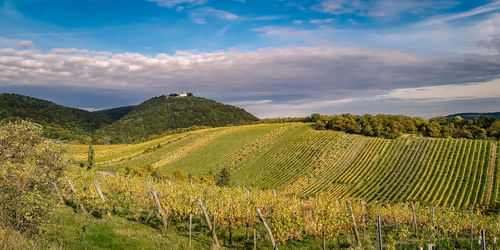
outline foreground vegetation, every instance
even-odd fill
[[[320,248],[323,243],[330,247],[342,245],[344,246],[374,248],[378,246],[377,233],[377,218],[380,214],[382,241],[385,247],[391,249],[397,246],[423,246],[429,243],[434,243],[446,248],[477,246],[477,243],[464,240],[471,237],[476,241],[484,228],[488,233],[486,239],[487,245],[498,247],[496,239],[500,232],[500,219],[498,210],[460,210],[451,208],[422,206],[417,203],[365,203],[361,200],[337,200],[321,195],[304,199],[271,190],[249,189],[242,187],[216,187],[213,178],[207,177],[198,178],[194,177],[190,180],[159,180],[148,177],[132,177],[119,174],[111,175],[103,175],[91,170],[73,168],[65,174],[70,178],[62,178],[58,183],[62,194],[68,204],[74,204],[75,209],[88,212],[105,217],[119,216],[164,230],[169,234],[175,234],[180,231],[189,236],[189,219],[194,220],[198,233],[211,237],[211,226],[216,228],[213,242],[208,240],[205,247],[218,243],[218,237],[224,235],[225,242],[219,241],[220,245],[227,247],[244,247],[253,245],[253,228],[257,228],[260,234],[268,234],[267,239],[260,243],[268,246],[274,240],[277,245],[285,245],[306,240],[304,246]],[[270,229],[270,233],[265,232],[264,221]],[[168,232],[173,227],[176,233]],[[73,192],[71,185],[76,188]]]

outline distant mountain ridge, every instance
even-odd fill
[[[448,115],[447,117],[454,117],[459,116],[465,119],[472,120],[476,118],[477,117],[492,117],[500,119],[500,112],[479,113],[470,112],[472,113],[460,113]]]
[[[133,142],[147,139],[154,135],[162,134],[171,130],[196,126],[209,126],[214,127],[232,124],[236,125],[250,123],[259,119],[243,109],[204,98],[191,96],[187,97],[170,97],[166,96],[154,97],[138,105],[121,107],[90,112],[82,109],[67,107],[52,102],[37,98],[16,94],[0,94],[0,120],[8,121],[23,119],[41,124],[44,128],[44,135],[50,138],[66,140],[76,140],[82,142],[90,142],[93,138],[96,143],[107,142],[116,143]]]

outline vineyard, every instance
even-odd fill
[[[498,238],[500,231],[500,216],[496,211],[464,210],[424,206],[417,203],[396,203],[388,204],[369,202],[357,199],[347,200],[331,199],[327,196],[321,195],[304,199],[278,192],[256,188],[236,187],[216,187],[210,178],[178,181],[167,181],[121,175],[102,175],[97,172],[74,168],[56,183],[54,195],[58,194],[63,204],[70,204],[77,210],[86,213],[99,214],[104,217],[124,217],[162,230],[167,236],[173,227],[189,238],[189,245],[196,244],[196,248],[207,248],[211,245],[240,248],[256,245],[260,248],[281,247],[293,247],[294,242],[307,242],[309,248],[355,247],[392,249],[404,246],[427,246],[427,244],[437,244],[444,248],[479,246],[486,244],[490,247],[498,247]],[[212,241],[202,242],[194,242],[200,235],[211,236]],[[483,241],[478,237],[482,234],[486,236]],[[472,236],[473,241],[462,241]]]
[[[245,186],[279,190],[284,193],[307,197],[319,194],[332,198],[356,198],[368,201],[387,201],[394,202],[417,201],[423,204],[461,208],[467,208],[471,206],[488,206],[500,203],[500,167],[498,142],[483,140],[451,139],[406,136],[396,139],[386,139],[361,136],[332,131],[320,131],[311,129],[308,124],[292,123],[283,124],[264,124],[205,129],[172,135],[139,144],[121,145],[95,145],[97,168],[103,171],[114,172],[122,170],[133,170],[137,173],[141,173],[142,169],[156,170],[169,177],[175,171],[196,176],[212,175],[224,168],[230,169],[232,178],[238,183]],[[75,160],[81,162],[86,160],[88,145],[69,145]]]

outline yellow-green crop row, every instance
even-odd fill
[[[436,205],[453,207],[463,207],[494,204],[500,202],[500,165],[499,160],[500,148],[496,141],[420,137],[416,136],[406,136],[396,139],[386,139],[347,134],[341,132],[314,130],[309,124],[297,123],[282,123],[278,124],[262,124],[206,129],[171,135],[139,144],[125,145],[95,145],[98,167],[105,170],[144,168],[156,169],[167,176],[175,171],[180,171],[194,175],[214,175],[224,167],[229,169],[234,180],[245,186],[277,189],[283,192],[305,196],[309,196],[321,193],[333,198],[354,197],[370,201],[378,200],[395,202],[413,200]],[[76,161],[84,162],[87,156],[88,145],[70,145],[69,149],[74,155]]]

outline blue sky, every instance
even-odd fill
[[[428,117],[450,113],[470,111],[499,111],[500,101],[500,1],[412,0],[319,0],[315,1],[261,0],[198,0],[74,1],[2,0],[0,4],[0,92],[14,92],[44,98],[69,106],[94,109],[136,104],[152,96],[184,90],[209,98],[243,107],[260,117],[301,116],[316,112],[328,114],[343,113],[395,113]]]

